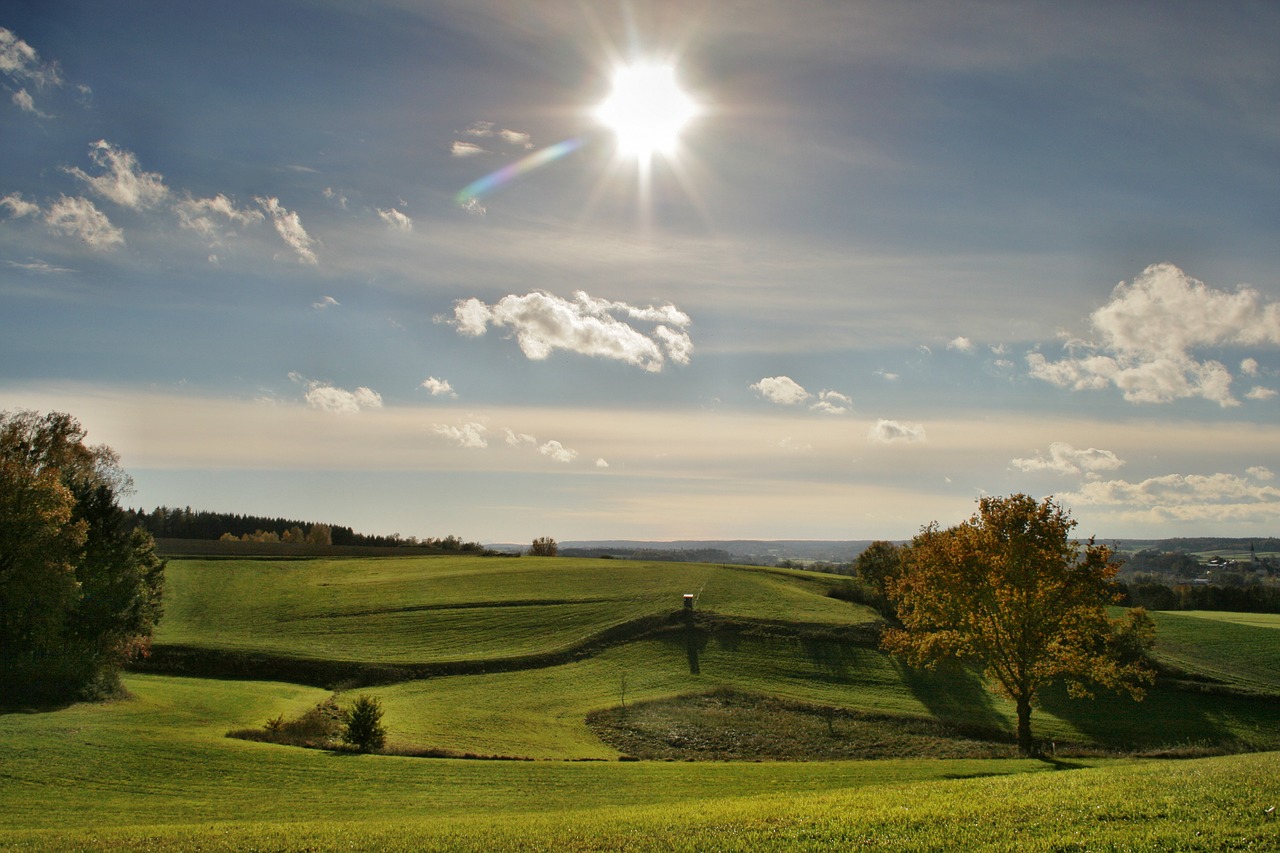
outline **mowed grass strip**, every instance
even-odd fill
[[[825,596],[837,578],[797,572],[702,565],[601,560],[515,558],[433,557],[288,561],[226,561],[174,560],[169,566],[165,617],[156,634],[155,643],[370,663],[421,663],[513,657],[566,650],[620,624],[680,609],[683,593],[702,593],[699,605],[727,616],[836,626],[874,620],[871,611]]]

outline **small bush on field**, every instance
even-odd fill
[[[386,731],[381,724],[383,713],[380,702],[377,698],[362,694],[345,714],[346,725],[342,735],[342,740],[360,752],[371,752],[379,750],[385,745]]]
[[[312,748],[326,748],[332,746],[340,731],[345,716],[331,696],[296,719],[287,720],[281,715],[267,721],[262,729],[243,729],[229,732],[227,736],[241,739]]]

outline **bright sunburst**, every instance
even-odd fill
[[[612,93],[596,110],[595,117],[615,133],[620,153],[646,160],[655,153],[670,155],[674,152],[681,130],[698,112],[698,105],[679,87],[673,66],[666,64],[639,63],[620,67],[614,72]]]

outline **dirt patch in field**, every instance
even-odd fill
[[[809,760],[872,759],[915,757],[954,758],[1017,757],[1017,746],[998,733],[968,733],[932,720],[871,714],[843,709],[812,705],[727,690],[613,708],[588,715],[587,723],[599,738],[627,756],[647,760]]]

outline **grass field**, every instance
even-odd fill
[[[404,560],[176,561],[171,564],[166,620],[156,642],[350,660],[412,661],[497,660],[572,648],[622,623],[677,611],[682,593],[702,591],[698,610],[733,619],[732,630],[673,630],[612,642],[540,667],[421,679],[367,689],[382,699],[391,747],[536,759],[489,761],[350,755],[229,739],[226,732],[301,713],[332,695],[327,689],[270,681],[232,681],[136,673],[126,678],[130,699],[33,713],[0,713],[0,849],[700,850],[845,849],[1170,850],[1277,849],[1280,827],[1265,809],[1280,804],[1280,752],[1175,760],[1127,757],[1110,749],[1280,748],[1280,633],[1267,626],[1185,614],[1156,614],[1160,658],[1210,688],[1193,692],[1162,684],[1141,704],[1109,695],[1082,704],[1051,690],[1033,719],[1038,736],[1088,748],[1056,761],[969,758],[859,761],[624,761],[586,725],[590,713],[628,705],[725,689],[848,712],[949,722],[998,734],[1012,731],[1012,709],[965,671],[917,673],[838,629],[871,621],[872,613],[824,594],[838,579],[789,571],[615,561],[433,557]]]

